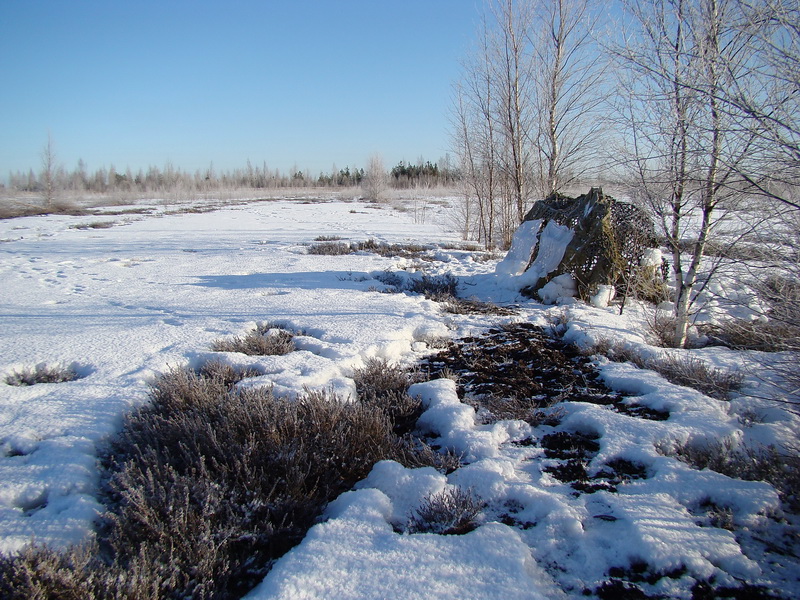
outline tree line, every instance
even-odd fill
[[[254,166],[249,160],[244,167],[225,171],[215,169],[212,163],[205,169],[188,172],[167,162],[163,167],[153,166],[135,171],[128,168],[119,171],[114,165],[90,171],[82,159],[71,172],[58,163],[52,139],[48,140],[42,152],[41,168],[36,170],[10,172],[8,176],[8,188],[13,191],[36,193],[41,196],[47,208],[59,192],[104,194],[119,191],[143,194],[170,192],[178,189],[201,192],[229,189],[273,189],[299,187],[360,187],[369,174],[362,168],[346,166],[340,170],[334,165],[330,173],[321,173],[315,178],[309,171],[293,168],[287,173],[268,167],[266,163]],[[459,175],[446,158],[441,161],[443,166],[420,159],[420,165],[402,162],[391,169],[386,179],[386,186],[401,189],[420,186],[432,187],[453,185]],[[382,164],[377,167],[386,175]]]

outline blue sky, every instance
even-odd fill
[[[333,166],[366,166],[370,154],[381,153],[388,168],[399,161],[437,160],[449,150],[448,120],[452,82],[458,78],[459,60],[466,55],[477,27],[480,0],[234,0],[223,1],[151,0],[0,0],[0,178],[12,171],[40,168],[40,155],[50,132],[58,161],[71,171],[82,157],[90,170],[113,165],[118,170],[163,166],[167,161],[190,172],[213,164],[222,171],[244,165],[247,160],[287,172],[294,167],[327,173]]]

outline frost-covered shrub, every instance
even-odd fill
[[[53,598],[94,598],[96,591],[90,574],[95,560],[93,554],[80,549],[73,549],[63,552],[58,552],[42,546],[33,546],[25,549],[19,555],[12,557],[0,556],[0,597],[9,600],[29,600],[33,598],[49,599]]]
[[[434,533],[444,535],[458,535],[467,533],[475,529],[478,524],[476,519],[485,506],[484,502],[470,491],[458,487],[454,487],[435,494],[428,495],[410,518],[406,528],[409,533]]]
[[[414,293],[422,294],[430,298],[434,298],[440,296],[455,297],[457,293],[458,282],[457,278],[449,274],[435,276],[423,275],[421,278],[412,280],[408,285],[408,290]]]
[[[219,352],[236,352],[251,355],[265,356],[272,355],[284,355],[295,351],[294,334],[290,331],[282,327],[267,323],[263,323],[256,326],[256,328],[245,335],[240,337],[236,336],[230,339],[220,339],[212,343],[212,350]]]
[[[151,404],[129,418],[121,436],[112,444],[113,472],[110,483],[113,503],[109,541],[119,554],[130,548],[144,548],[155,563],[165,565],[160,576],[168,586],[174,582],[187,596],[224,598],[232,597],[261,579],[272,561],[298,542],[328,501],[367,475],[375,462],[390,458],[411,466],[427,464],[422,456],[393,434],[384,412],[362,403],[347,403],[327,393],[308,393],[296,399],[276,399],[269,389],[232,390],[229,377],[205,376],[181,369],[168,373],[154,385]]]
[[[690,387],[719,400],[727,400],[732,393],[740,388],[743,382],[743,375],[736,371],[727,371],[710,365],[706,362],[689,354],[674,355],[670,354],[664,354],[645,362],[645,367],[656,371],[669,381],[676,384]]]
[[[425,446],[396,436],[384,411],[367,403],[347,402],[328,392],[309,392],[295,399],[276,398],[269,388],[237,389],[235,383],[251,373],[213,362],[198,370],[172,369],[153,383],[150,403],[127,417],[122,432],[110,442],[102,460],[108,510],[96,544],[81,553],[32,548],[16,557],[0,560],[0,596],[6,598],[171,598],[239,598],[264,577],[274,560],[300,541],[328,502],[365,477],[379,460],[393,459],[409,467],[442,466],[441,457]]]
[[[389,419],[395,432],[402,436],[412,430],[422,412],[422,404],[420,398],[413,398],[408,395],[408,389],[412,384],[420,382],[424,379],[423,375],[418,371],[403,368],[397,365],[393,365],[384,359],[373,358],[366,361],[364,367],[354,370],[353,377],[356,387],[357,396],[360,402],[368,406],[375,407],[384,412]]]
[[[516,314],[515,310],[497,305],[493,303],[481,301],[474,299],[465,299],[445,294],[430,297],[430,299],[440,303],[445,312],[452,314],[480,314],[485,315],[508,316]]]
[[[48,365],[43,363],[31,368],[24,368],[12,372],[5,377],[5,381],[8,385],[15,386],[29,386],[42,383],[59,383],[77,380],[81,377],[73,366],[55,365]]]
[[[665,442],[655,448],[662,454],[674,457],[698,469],[708,469],[734,478],[752,481],[765,481],[775,487],[784,502],[794,512],[800,511],[800,456],[797,452],[781,451],[773,445],[751,446],[738,445],[732,440],[728,438],[719,441],[711,440],[680,442]]]
[[[93,222],[71,225],[70,228],[83,230],[90,229],[100,229],[111,228],[117,224],[113,221],[93,221]]]
[[[392,244],[380,243],[373,239],[363,242],[359,242],[356,247],[359,251],[373,252],[385,257],[402,257],[411,258],[418,257],[428,250],[425,246],[414,244]]]
[[[388,270],[386,270],[381,273],[375,275],[375,279],[399,292],[406,281],[398,274]]]
[[[675,336],[676,320],[673,314],[657,309],[648,315],[646,326],[652,342],[658,346],[667,348],[675,346]]]
[[[728,371],[713,366],[705,361],[687,353],[676,354],[662,353],[653,357],[645,358],[629,345],[618,343],[602,338],[591,347],[583,350],[582,354],[601,354],[612,360],[619,362],[630,362],[640,368],[656,371],[670,382],[692,388],[719,400],[728,400],[731,394],[741,388],[744,378],[743,374],[737,371]]]
[[[765,352],[776,352],[800,349],[800,323],[794,324],[778,320],[758,321],[747,321],[739,319],[730,319],[718,324],[700,328],[700,332],[708,337],[712,343],[719,344],[735,349],[754,350]]]
[[[308,254],[315,255],[321,255],[334,256],[351,254],[354,250],[349,243],[338,241],[323,241],[313,245],[308,248]]]

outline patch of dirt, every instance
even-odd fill
[[[464,338],[451,342],[445,350],[426,359],[421,366],[435,377],[451,373],[457,377],[460,398],[484,413],[484,419],[521,419],[532,422],[538,409],[550,407],[561,402],[586,402],[609,407],[623,414],[651,420],[666,420],[670,414],[637,404],[608,388],[600,379],[591,359],[564,342],[551,336],[547,329],[528,323],[517,323],[489,330],[485,335]]]
[[[528,408],[543,408],[565,401],[591,402],[598,404],[615,404],[621,397],[610,390],[598,380],[597,373],[589,359],[572,350],[564,343],[549,336],[543,328],[529,323],[518,323],[499,328],[490,329],[484,336],[468,337],[451,343],[447,349],[427,359],[425,366],[436,376],[448,371],[457,375],[459,394],[462,399],[491,410],[482,399],[505,399],[509,401],[523,401]]]

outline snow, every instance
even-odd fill
[[[577,293],[577,285],[571,274],[565,273],[555,277],[536,292],[545,304],[551,304],[555,303],[560,299],[573,298]]]
[[[409,365],[430,352],[430,338],[472,335],[508,319],[547,324],[557,315],[566,322],[565,339],[583,348],[608,338],[646,357],[658,353],[647,341],[644,310],[631,303],[622,316],[608,305],[608,290],[591,305],[574,303],[552,309],[519,295],[519,290],[555,270],[573,233],[552,223],[539,234],[539,254],[528,270],[529,251],[542,223],[523,224],[503,262],[476,261],[471,252],[447,249],[459,236],[443,229],[446,206],[433,204],[422,222],[411,213],[358,202],[273,201],[221,207],[214,212],[167,214],[176,207],[155,204],[153,214],[113,218],[116,226],[106,229],[76,229],[87,217],[49,216],[0,221],[0,484],[0,552],[13,553],[34,540],[62,547],[86,537],[99,511],[96,445],[119,429],[125,412],[147,401],[148,382],[171,365],[198,365],[212,357],[262,373],[242,385],[273,385],[277,394],[292,395],[306,388],[331,389],[345,396],[355,393],[351,373],[374,356]],[[727,439],[742,443],[783,441],[797,431],[797,419],[763,401],[736,398],[726,403],[669,382],[654,372],[597,358],[601,378],[630,402],[671,413],[667,421],[645,420],[592,404],[563,403],[560,425],[534,427],[520,420],[482,424],[472,407],[460,402],[454,381],[443,379],[417,384],[410,391],[425,403],[418,430],[462,456],[463,466],[446,476],[430,468],[408,469],[388,460],[377,464],[367,478],[332,503],[302,542],[281,559],[248,598],[577,598],[609,578],[610,570],[647,562],[649,572],[686,574],[641,584],[649,593],[688,599],[693,581],[711,579],[724,586],[744,580],[800,596],[794,561],[783,570],[763,557],[764,545],[747,540],[784,536],[793,520],[782,512],[776,491],[768,483],[739,481],[708,470],[699,471],[657,450],[667,443]],[[593,434],[601,448],[585,461],[591,475],[617,457],[643,464],[648,476],[620,484],[618,491],[577,494],[545,469],[554,463],[537,444],[521,444],[557,431]],[[520,313],[510,318],[447,314],[424,296],[379,293],[386,286],[375,278],[388,271],[406,279],[420,272],[457,275],[463,295],[518,305]],[[476,529],[462,537],[406,532],[404,526],[428,495],[458,486],[486,502]],[[210,351],[213,340],[243,333],[266,321],[297,330],[297,351],[285,356],[257,357]],[[310,256],[306,248],[316,237],[336,235],[347,241],[439,243],[431,262],[361,253],[343,256]],[[67,383],[16,387],[5,384],[6,375],[41,363],[73,365],[83,378]],[[710,502],[729,511],[737,532],[709,525],[702,509]],[[709,349],[691,352],[725,369],[742,361],[741,353]],[[743,409],[756,407],[771,417],[746,428],[739,418]],[[543,299],[554,300],[569,294],[570,282],[558,277]]]
[[[538,219],[524,222],[518,227],[513,236],[511,246],[503,259],[495,266],[495,273],[500,276],[516,276],[522,274],[527,268],[531,258],[533,250],[536,246],[538,242],[538,237],[541,226],[542,220]]]
[[[553,221],[549,221],[545,227],[541,230],[541,220],[524,221],[515,232],[510,249],[504,258],[496,265],[495,274],[501,285],[516,291],[536,284],[540,278],[547,276],[557,268],[563,259],[566,249],[574,234],[572,230]],[[572,277],[568,282],[563,279],[541,292],[546,303],[553,303],[562,294],[568,296],[574,295]],[[535,260],[528,266],[534,249],[537,249]]]
[[[574,235],[573,231],[566,226],[560,225],[554,221],[549,221],[539,235],[539,249],[535,259],[528,269],[522,274],[510,280],[516,289],[521,289],[527,286],[535,285],[539,279],[546,276],[552,272],[560,265],[567,247]]]

